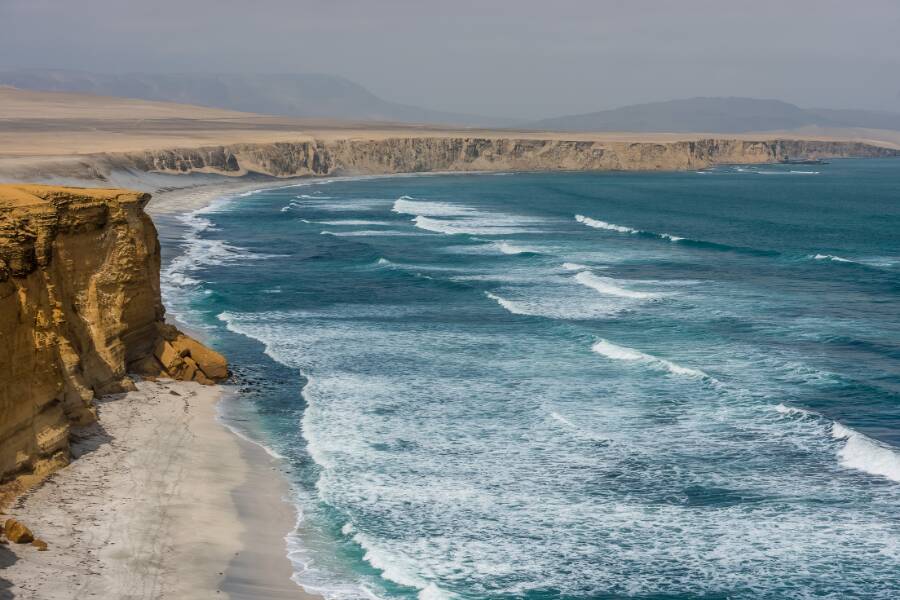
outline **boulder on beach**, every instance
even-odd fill
[[[14,543],[24,544],[32,542],[34,538],[33,534],[29,528],[22,523],[13,518],[8,518],[4,525],[4,530],[7,538]]]

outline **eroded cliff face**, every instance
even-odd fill
[[[16,475],[40,476],[66,463],[71,429],[95,421],[94,396],[134,389],[128,371],[137,371],[146,376],[167,376],[209,384],[228,376],[224,358],[165,324],[159,284],[160,251],[155,228],[143,209],[151,196],[137,192],[22,185],[0,185],[0,481]]]
[[[253,172],[281,177],[353,174],[382,174],[432,171],[505,170],[678,170],[705,168],[715,164],[734,163],[767,163],[789,158],[870,157],[899,156],[899,150],[857,142],[786,140],[753,141],[730,139],[710,139],[661,143],[645,142],[609,142],[467,137],[399,137],[379,139],[348,139],[291,143],[239,144],[203,148],[158,150],[110,156],[110,167],[145,171],[186,173],[199,171],[238,175]]]

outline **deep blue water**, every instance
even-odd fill
[[[228,407],[228,417],[285,458],[304,519],[290,546],[299,581],[334,598],[898,598],[900,585],[900,161],[846,160],[820,166],[722,167],[703,172],[450,175],[315,181],[226,199],[179,221],[164,219],[166,303],[182,321],[202,329],[233,362],[241,397]]]

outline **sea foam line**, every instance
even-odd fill
[[[850,468],[881,476],[896,482],[900,482],[900,454],[894,449],[848,427],[844,426],[837,421],[832,426],[832,437],[839,440],[845,440],[845,445],[837,452],[841,465]]]
[[[442,590],[432,582],[427,581],[415,573],[415,567],[413,561],[405,557],[390,553],[381,548],[368,536],[363,533],[355,533],[352,537],[353,541],[364,550],[363,559],[375,568],[379,570],[384,578],[404,586],[419,589],[418,600],[451,600],[454,596]]]
[[[527,310],[518,303],[503,298],[490,292],[485,292],[486,297],[498,303],[501,307],[514,314],[528,316],[533,316],[533,313]]]
[[[531,254],[539,254],[539,251],[527,247],[517,246],[511,243],[502,241],[498,241],[491,244],[498,249],[502,253],[508,255]]]
[[[710,249],[720,251],[747,253],[759,256],[778,256],[779,252],[771,250],[766,250],[749,247],[735,246],[723,243],[695,239],[664,233],[657,233],[614,224],[580,215],[575,215],[575,220],[589,227],[655,239],[664,240],[697,248]]]
[[[615,344],[601,338],[592,347],[592,351],[613,360],[640,362],[656,368],[661,368],[672,374],[715,382],[717,381],[702,370],[684,367],[673,362],[650,355],[635,349]]]
[[[575,220],[587,226],[597,229],[601,229],[635,235],[643,235],[667,240],[671,242],[678,242],[685,241],[686,238],[665,233],[657,233],[640,230],[595,219],[579,214],[575,216]]]
[[[614,231],[622,233],[635,234],[641,233],[639,230],[594,219],[579,214],[575,216],[575,220],[590,227]]]
[[[900,482],[900,451],[838,422],[829,419],[823,415],[814,411],[779,404],[773,408],[776,412],[786,416],[818,421],[830,429],[832,439],[845,442],[836,452],[839,464],[844,467],[872,475],[880,476],[895,482]]]
[[[851,263],[856,262],[839,256],[827,254],[816,254],[811,257],[815,260],[829,260],[834,262]]]
[[[639,299],[648,299],[657,297],[660,295],[652,293],[626,289],[619,286],[615,280],[605,277],[599,277],[587,271],[583,271],[576,274],[574,278],[577,282],[598,292],[603,294],[626,298]]]

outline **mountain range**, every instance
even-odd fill
[[[437,123],[473,126],[492,126],[513,125],[513,120],[438,111],[384,100],[360,85],[344,78],[326,74],[287,74],[281,75],[259,74],[101,74],[82,71],[19,69],[0,73],[0,84],[29,90],[86,93],[97,95],[172,102],[279,116],[409,123]]]
[[[306,118],[439,124],[458,126],[594,132],[669,132],[738,133],[762,131],[786,131],[809,127],[882,129],[900,131],[900,113],[846,109],[803,108],[780,100],[733,97],[701,97],[631,105],[609,110],[530,121],[440,111],[384,100],[360,85],[344,78],[325,74],[100,74],[83,71],[19,69],[0,73],[0,84],[31,90],[69,92],[173,102],[264,114]]]
[[[731,97],[698,97],[692,98],[633,105],[602,111],[547,119],[531,123],[533,128],[563,131],[689,132],[739,133],[757,131],[790,130],[806,127],[818,127],[863,128],[900,130],[900,113],[845,109],[804,108],[778,100]]]

